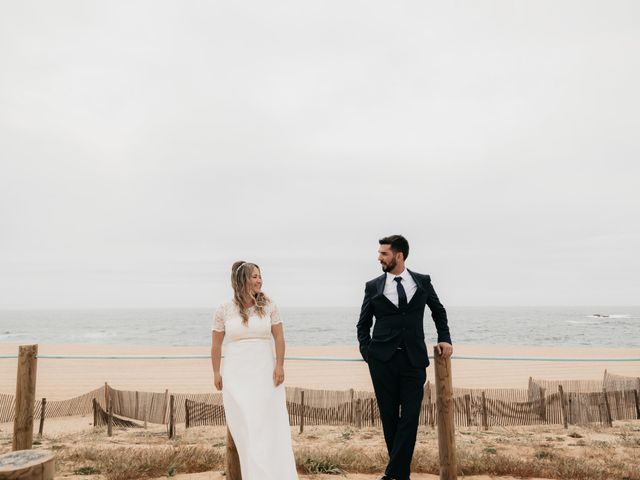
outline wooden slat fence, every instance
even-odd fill
[[[0,393],[0,423],[10,422],[14,420],[15,404],[15,395],[4,394]]]
[[[454,420],[457,427],[478,428],[522,425],[563,424],[562,408],[558,387],[563,386],[567,423],[579,425],[593,423],[607,424],[609,413],[612,420],[628,420],[640,418],[640,380],[635,377],[627,377],[605,372],[603,381],[529,379],[528,389],[454,389]],[[300,425],[302,414],[304,425],[333,425],[380,426],[380,416],[373,392],[359,391],[311,390],[287,387],[286,394],[290,425]],[[106,409],[105,397],[111,398],[114,415],[159,424],[167,424],[169,392],[160,393],[118,390],[106,385],[83,395],[65,401],[47,401],[45,418],[91,414],[92,400],[96,399],[102,409]],[[190,406],[189,426],[204,425],[225,425],[225,419],[221,392],[202,394],[175,394],[175,421],[180,424],[186,421],[186,405]],[[435,386],[429,382],[425,386],[419,424],[434,427],[437,423]],[[13,421],[15,400],[13,395],[0,394],[0,423]],[[34,413],[36,418],[40,417],[41,405],[37,400]],[[301,399],[304,390],[304,407]]]
[[[158,424],[166,424],[168,420],[168,393],[117,390],[109,386],[108,389],[108,396],[112,402],[114,414],[133,419],[145,421]]]

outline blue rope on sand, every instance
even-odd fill
[[[524,357],[503,356],[453,355],[452,359],[457,360],[502,361],[524,361],[547,362],[640,362],[640,357],[577,358],[522,356]],[[95,360],[199,360],[210,359],[210,355],[73,355],[51,354],[38,354],[36,358],[45,359]],[[359,362],[364,362],[359,358],[317,357],[289,356],[284,360],[303,361]],[[0,359],[17,359],[18,355],[10,355],[2,354]],[[433,356],[428,357],[433,359]]]

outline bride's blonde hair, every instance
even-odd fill
[[[242,261],[237,261],[232,265],[231,274],[231,283],[234,293],[234,302],[238,308],[240,314],[242,318],[243,325],[247,325],[249,317],[249,308],[245,307],[244,300],[247,298],[251,298],[257,314],[262,318],[265,314],[265,307],[269,304],[270,300],[262,291],[255,294],[248,288],[248,283],[255,267],[260,271],[260,267],[253,263]]]

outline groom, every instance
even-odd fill
[[[379,480],[409,480],[411,463],[416,437],[427,367],[429,360],[424,338],[423,321],[425,306],[429,306],[438,334],[438,353],[446,358],[453,353],[445,309],[437,297],[429,276],[406,270],[405,264],[409,251],[409,244],[402,235],[393,235],[379,240],[378,258],[384,274],[366,283],[365,293],[357,328],[360,351],[368,365],[379,408],[389,459],[384,476]],[[371,334],[373,316],[376,320]]]

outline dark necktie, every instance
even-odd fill
[[[405,290],[401,283],[402,281],[402,277],[395,277],[394,280],[397,284],[398,302],[398,307],[401,309],[406,307],[407,305],[407,298]]]

